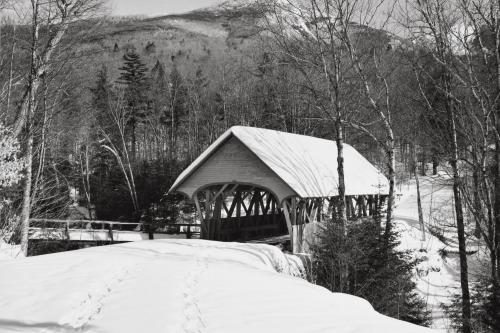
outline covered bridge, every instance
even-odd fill
[[[281,235],[289,235],[293,252],[302,252],[304,229],[308,223],[321,221],[327,208],[335,209],[335,199],[338,195],[337,150],[335,141],[259,128],[236,126],[229,129],[202,153],[187,169],[182,172],[168,192],[176,191],[182,193],[194,201],[202,221],[201,237],[205,239],[228,241],[245,241]],[[346,206],[348,218],[373,215],[388,191],[388,182],[385,176],[352,147],[345,143],[344,152],[346,195]]]

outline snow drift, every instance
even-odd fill
[[[344,294],[335,294],[295,276],[301,274],[300,261],[272,246],[257,244],[224,243],[199,240],[156,240],[97,247],[81,250],[1,262],[0,287],[0,332],[76,332],[228,332],[385,332],[430,332],[430,330],[384,316],[374,311],[370,304],[362,299]]]

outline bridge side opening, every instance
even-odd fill
[[[242,242],[289,235],[289,230],[280,203],[274,194],[267,190],[257,186],[229,183],[209,186],[196,191],[193,196],[201,222],[201,238],[210,240],[223,241],[238,241]]]

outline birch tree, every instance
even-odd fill
[[[462,296],[462,311],[461,329],[463,333],[471,333],[471,304],[469,286],[469,273],[467,256],[463,197],[462,192],[462,177],[459,163],[461,158],[460,149],[458,141],[460,100],[456,96],[456,76],[454,72],[456,56],[454,52],[452,39],[453,13],[450,9],[448,2],[442,0],[424,1],[416,0],[415,7],[421,21],[421,31],[430,42],[424,44],[438,65],[440,74],[435,83],[435,87],[439,89],[443,96],[442,104],[447,118],[448,130],[449,135],[448,140],[449,144],[448,153],[453,183],[454,207],[456,220],[460,265],[460,280]],[[428,102],[428,98],[424,95],[424,100]],[[429,109],[434,108],[429,102]]]
[[[315,97],[317,104],[316,106],[328,120],[332,122],[337,151],[338,193],[336,205],[338,216],[345,231],[346,213],[344,163],[344,129],[343,122],[348,111],[345,104],[347,97],[345,93],[347,91],[344,78],[348,70],[348,63],[345,56],[345,49],[340,42],[340,33],[335,29],[337,17],[336,8],[330,5],[330,1],[325,1],[325,8],[320,7],[317,0],[310,1],[298,2],[286,1],[282,4],[274,3],[270,5],[262,4],[265,11],[272,13],[272,17],[268,18],[267,26],[278,48],[276,52],[279,58],[294,68],[301,76],[304,82],[304,87]],[[344,19],[350,19],[348,13]]]
[[[21,245],[24,253],[27,254],[30,210],[31,202],[32,181],[34,116],[37,108],[37,95],[43,76],[47,74],[54,65],[53,56],[60,45],[71,24],[98,13],[102,6],[102,0],[55,0],[44,2],[37,0],[31,0],[31,35],[29,72],[27,76],[24,92],[20,101],[13,127],[13,134],[18,137],[23,135],[25,139],[26,174],[24,183],[23,200],[21,214]],[[42,41],[40,37],[40,30],[42,25],[48,29],[48,37]]]

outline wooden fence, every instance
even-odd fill
[[[60,239],[84,241],[91,241],[124,242],[147,239],[176,238],[167,236],[172,235],[183,235],[187,238],[199,237],[200,231],[200,224],[173,224],[164,226],[162,229],[156,230],[149,224],[138,222],[123,222],[109,221],[87,220],[69,220],[47,219],[34,218],[30,220],[30,239]]]

